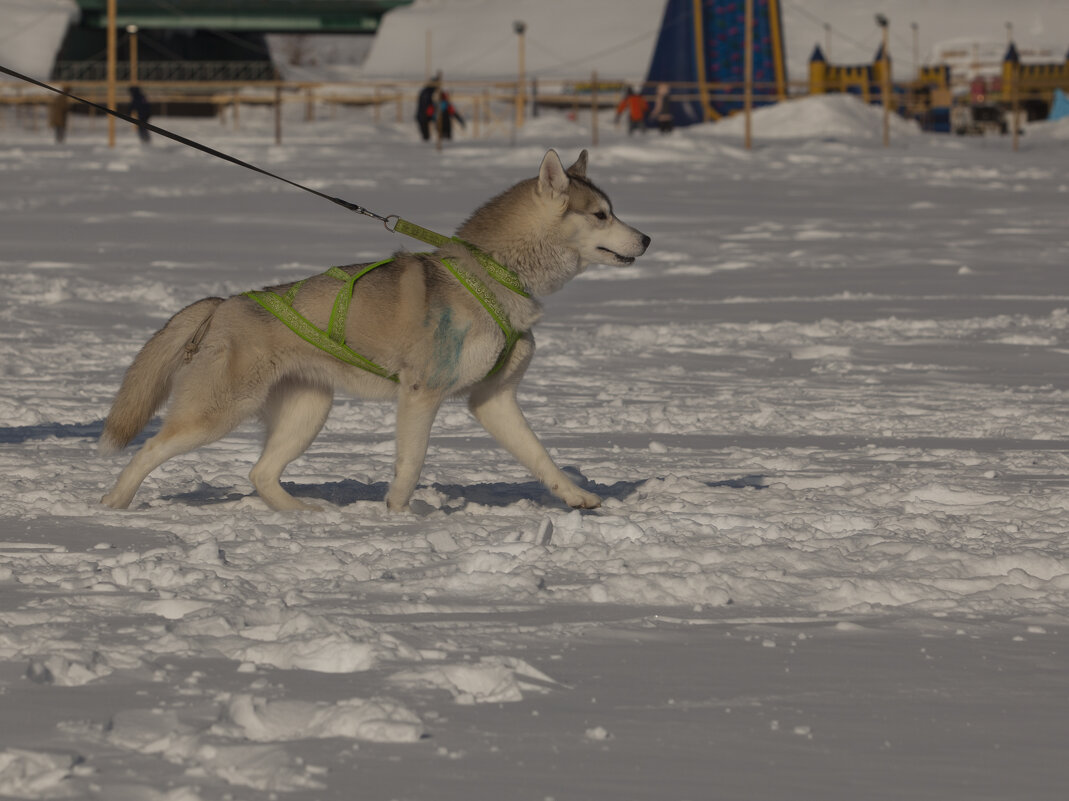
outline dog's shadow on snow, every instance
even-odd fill
[[[551,495],[539,481],[513,482],[503,481],[472,484],[451,484],[433,483],[430,487],[450,502],[463,501],[461,505],[451,504],[443,510],[447,513],[459,511],[469,504],[500,508],[527,501],[549,508],[564,506],[563,502]],[[364,501],[383,502],[389,487],[387,482],[362,483],[352,479],[318,484],[300,485],[284,482],[285,489],[295,496],[312,500],[324,500],[341,507]],[[632,497],[652,479],[618,481],[611,484],[601,484],[587,479],[576,469],[567,467],[563,470],[570,475],[580,487],[605,499],[625,500]],[[747,475],[737,478],[717,481],[703,482],[707,487],[718,488],[763,490],[769,486],[764,475]]]
[[[57,423],[53,422],[21,426],[8,426],[0,427],[0,444],[21,444],[31,440],[38,440],[50,438],[65,439],[71,438],[78,439],[98,439],[103,430],[104,420],[85,423]]]
[[[442,511],[449,513],[460,511],[469,504],[499,508],[506,507],[525,501],[547,507],[563,507],[563,503],[554,497],[538,481],[512,482],[503,481],[469,484],[432,483],[429,487],[444,499]],[[364,501],[384,502],[388,489],[387,482],[365,483],[353,480],[301,485],[283,482],[285,489],[296,497],[313,501],[324,500],[341,507]],[[608,485],[589,481],[573,468],[564,468],[566,472],[583,488],[604,498],[623,499],[633,494],[645,481],[623,481]],[[420,502],[418,490],[413,506],[418,509],[427,505]]]
[[[538,481],[502,482],[470,484],[430,484],[431,488],[446,500],[441,511],[447,514],[463,511],[469,504],[495,508],[502,508],[526,501],[548,508],[565,508],[563,503],[554,497]],[[284,488],[294,496],[314,502],[325,501],[336,507],[345,507],[362,502],[383,503],[390,485],[383,481],[367,483],[349,479],[315,484],[298,484],[283,482]],[[200,506],[237,502],[255,495],[230,486],[224,487],[202,484],[194,490],[161,496],[161,500]],[[581,487],[605,499],[626,500],[635,495],[654,478],[602,484],[588,480],[575,468],[564,468]],[[762,490],[768,488],[766,476],[748,475],[740,478],[703,482],[706,487],[717,488]],[[423,516],[438,509],[418,499],[418,492],[412,508]]]
[[[447,514],[460,511],[469,504],[500,508],[526,501],[549,508],[565,506],[555,498],[537,481],[515,482],[502,482],[455,484],[432,483],[429,487],[445,499],[442,510]],[[285,489],[295,497],[313,502],[324,501],[338,507],[345,507],[362,502],[384,502],[389,486],[387,482],[365,482],[348,479],[338,481],[309,484],[282,482]],[[238,501],[252,495],[231,488],[202,484],[195,490],[163,496],[167,500],[202,506]],[[581,487],[604,498],[624,499],[634,494],[647,480],[621,481],[610,485],[589,481],[573,468],[564,468]],[[432,508],[418,499],[418,494],[413,503],[414,509],[428,511]]]
[[[99,439],[104,429],[105,419],[83,423],[66,423],[50,422],[19,426],[0,426],[0,444],[22,444],[32,440],[57,439],[83,439],[95,441]],[[157,418],[152,421],[129,443],[137,448],[159,431],[162,422]]]

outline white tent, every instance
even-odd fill
[[[658,0],[583,0],[579,3],[562,0],[418,0],[411,6],[398,8],[386,14],[364,66],[365,76],[420,78],[441,68],[449,79],[512,77],[518,72],[518,38],[514,26],[517,21],[525,24],[524,41],[526,74],[540,77],[583,76],[596,69],[603,75],[640,79],[644,77],[662,17],[663,3]]]
[[[80,12],[73,0],[0,0],[0,64],[39,79],[47,79],[70,22],[77,19]]]

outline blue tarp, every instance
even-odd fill
[[[1064,91],[1060,89],[1055,89],[1054,96],[1048,119],[1053,121],[1054,120],[1069,118],[1069,100]]]

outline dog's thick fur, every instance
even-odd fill
[[[586,179],[587,152],[566,170],[552,149],[543,160],[537,177],[521,182],[484,205],[459,229],[458,234],[516,273],[532,297],[525,298],[492,280],[465,246],[450,243],[433,254],[396,253],[393,261],[358,280],[347,322],[346,341],[352,348],[398,376],[396,383],[340,361],[303,340],[247,296],[202,299],[177,313],[140,351],[124,378],[99,442],[103,452],[114,452],[128,445],[169,397],[173,398],[161,428],[134,456],[102,503],[115,508],[127,508],[145,477],[165,460],[220,438],[255,413],[266,424],[266,441],[249,477],[263,501],[278,511],[314,508],[284,491],[279,481],[284,468],[310,445],[328,416],[335,388],[368,398],[397,397],[396,472],[386,497],[390,510],[406,510],[424,463],[431,425],[442,402],[449,396],[465,395],[477,420],[555,495],[572,507],[591,508],[600,505],[599,497],[580,488],[557,467],[529,427],[516,401],[516,388],[532,358],[535,343],[529,331],[542,313],[536,297],[555,291],[590,264],[629,265],[649,247],[649,237],[617,220],[607,196]],[[488,377],[503,348],[505,335],[488,313],[440,262],[447,256],[478,276],[492,289],[515,329],[525,332],[501,369]],[[316,325],[325,328],[340,283],[334,278],[319,276],[307,280],[296,297],[295,308]]]

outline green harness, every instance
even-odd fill
[[[307,279],[295,283],[283,295],[267,290],[254,290],[243,293],[277,318],[304,340],[342,361],[394,382],[400,381],[396,374],[351,349],[345,342],[346,322],[356,282],[369,272],[395,260],[391,258],[368,265],[351,275],[339,267],[332,267],[323,274],[342,282],[334,303],[326,332],[310,322],[292,306],[297,294]],[[465,288],[477,299],[505,335],[505,346],[487,377],[494,375],[502,368],[523,333],[512,326],[503,307],[484,281],[449,258],[443,258],[442,262]],[[399,219],[394,229],[439,247],[452,242],[461,244],[468,248],[490,277],[510,290],[524,297],[529,297],[518,277],[475,246],[456,237],[449,238]]]

